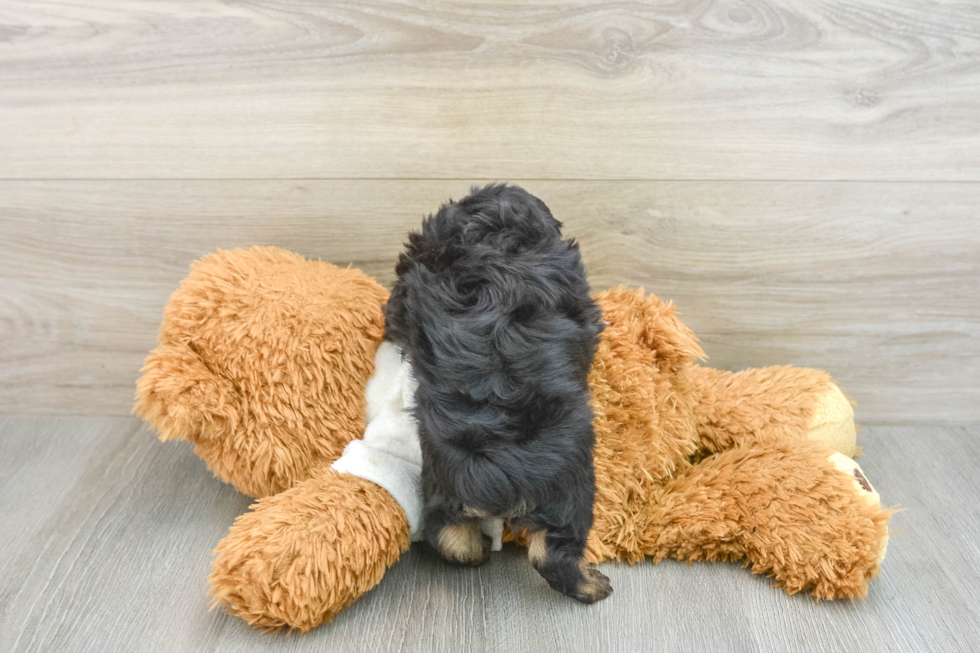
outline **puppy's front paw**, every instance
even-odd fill
[[[581,602],[588,604],[594,603],[608,597],[613,591],[610,581],[606,576],[594,568],[589,567],[581,569],[585,578],[580,584],[574,598]]]

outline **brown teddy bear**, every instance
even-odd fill
[[[397,362],[383,362],[384,289],[360,271],[309,260],[276,248],[220,251],[197,262],[167,305],[157,348],[148,357],[138,384],[135,412],[155,427],[163,439],[187,439],[216,476],[260,500],[238,519],[218,548],[210,581],[216,602],[256,627],[308,630],[328,620],[376,584],[419,529],[413,475],[420,462],[402,428]],[[588,552],[590,560],[741,560],[788,592],[809,591],[818,598],[863,597],[884,556],[890,515],[857,465],[853,413],[848,400],[825,372],[781,366],[733,373],[695,366],[703,354],[694,335],[678,320],[674,307],[654,296],[619,288],[596,294],[607,324],[590,375],[596,442],[594,453],[597,488]],[[505,533],[504,538],[522,540],[522,533]]]

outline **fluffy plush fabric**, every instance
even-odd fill
[[[822,443],[784,441],[765,446],[738,447],[707,458],[666,483],[651,496],[648,529],[644,537],[643,552],[655,562],[667,557],[688,561],[738,560],[751,567],[753,573],[768,575],[790,594],[807,590],[820,599],[864,597],[870,580],[877,574],[886,542],[890,512],[882,509],[871,490],[858,489],[855,477],[843,472],[834,464],[833,455]]]
[[[597,298],[607,324],[589,377],[597,438],[594,454],[597,490],[594,512],[594,523],[588,543],[590,558],[597,561],[612,557],[634,562],[645,556],[643,543],[650,533],[650,502],[654,491],[670,476],[687,468],[698,449],[696,423],[693,418],[698,398],[686,374],[686,368],[692,359],[703,356],[695,337],[678,319],[674,307],[641,292],[614,289],[599,294]]]
[[[731,374],[690,365],[702,353],[694,337],[678,320],[674,308],[655,297],[619,289],[600,293],[597,298],[608,324],[591,376],[597,440],[595,458],[598,490],[589,549],[591,560],[617,559],[634,563],[650,556],[655,562],[667,557],[683,560],[742,560],[756,573],[770,574],[789,593],[806,590],[821,598],[864,596],[884,552],[890,512],[881,508],[878,496],[833,462],[834,453],[821,438],[840,444],[853,455],[853,440],[825,429],[816,407],[842,395],[825,372],[781,366]]]
[[[780,366],[746,370],[736,373],[692,366],[688,373],[697,387],[700,398],[696,413],[701,449],[712,454],[745,442],[775,442],[797,437],[802,433],[808,433],[809,437],[830,440],[837,450],[850,457],[855,454],[854,416],[849,402],[825,372],[810,369]]]
[[[378,484],[320,467],[333,462],[351,439],[363,435],[363,397],[381,332],[382,289],[362,275],[270,250],[225,252],[197,267],[169,306],[159,348],[151,355],[139,387],[139,410],[164,436],[190,439],[215,472],[256,495],[287,486],[293,488],[261,501],[238,520],[218,548],[211,581],[215,601],[258,627],[308,629],[326,621],[376,583],[409,543],[409,522],[396,501]],[[854,451],[854,421],[844,396],[823,372],[786,367],[726,374],[692,365],[703,353],[672,307],[651,295],[616,288],[596,296],[608,323],[589,376],[597,439],[594,451],[597,491],[587,553],[594,560],[740,560],[790,592],[809,591],[821,598],[864,596],[885,551],[889,514],[858,466],[845,455]],[[314,357],[296,342],[285,356],[268,334],[303,327],[313,309],[328,327],[320,333]],[[317,419],[257,419],[274,413],[317,415]],[[283,383],[289,369],[295,378],[320,380],[313,387]],[[283,284],[260,280],[268,274],[283,274]],[[307,296],[342,298],[307,303]]]
[[[391,495],[376,483],[350,475],[329,470],[282,493],[259,500],[249,512],[239,517],[218,546],[210,580],[215,605],[221,605],[253,626],[270,629],[289,627],[303,632],[332,619],[337,613],[379,582],[385,571],[410,546],[409,527],[404,513]]]
[[[220,251],[197,261],[166,307],[156,349],[147,358],[137,385],[135,413],[155,426],[162,440],[187,439],[216,476],[255,498],[278,493],[311,476],[313,471],[331,465],[351,439],[364,434],[364,389],[384,327],[382,308],[388,292],[363,272],[305,258],[279,249],[258,247],[246,250]]]

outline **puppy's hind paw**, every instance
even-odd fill
[[[476,567],[485,564],[490,558],[492,540],[484,535],[477,524],[467,524],[449,525],[443,528],[438,537],[438,543],[437,550],[447,561],[460,566]]]
[[[582,569],[584,580],[579,586],[575,598],[582,603],[591,604],[601,600],[609,596],[614,591],[608,578],[596,569],[591,567],[587,567]]]

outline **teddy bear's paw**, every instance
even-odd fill
[[[831,384],[827,390],[817,398],[807,434],[807,439],[824,443],[845,456],[852,456],[857,452],[856,439],[856,431],[852,404],[836,384]]]
[[[329,620],[379,582],[385,571],[409,545],[409,527],[403,511],[387,491],[369,481],[346,474],[327,472],[283,493],[260,500],[249,512],[239,517],[216,549],[210,583],[215,603],[254,626],[269,629],[292,628],[303,633]]]
[[[829,458],[832,464],[840,471],[850,477],[853,486],[856,492],[860,494],[869,505],[880,507],[881,501],[879,493],[875,490],[859,465],[852,459],[836,451]],[[888,537],[886,533],[882,539],[879,553],[876,561],[880,564],[886,555]]]

